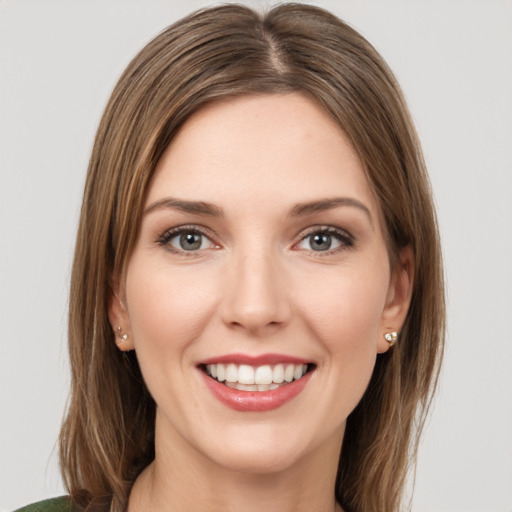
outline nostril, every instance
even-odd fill
[[[262,335],[277,331],[284,325],[284,322],[275,321],[267,322],[253,322],[249,321],[243,322],[237,321],[233,321],[228,324],[228,327],[235,331],[251,333],[258,336]]]

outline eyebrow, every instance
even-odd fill
[[[219,217],[223,216],[223,210],[219,207],[211,203],[200,201],[190,201],[171,198],[164,198],[153,203],[144,210],[144,215],[157,210],[168,209],[174,209],[189,213]]]
[[[301,216],[321,212],[343,206],[353,207],[358,209],[365,213],[369,220],[371,225],[373,226],[373,219],[369,208],[360,201],[354,198],[348,197],[336,197],[332,198],[328,198],[304,203],[300,203],[294,206],[290,211],[289,216],[294,217]]]
[[[373,227],[373,219],[369,208],[357,199],[348,197],[335,197],[296,204],[290,211],[288,215],[291,217],[298,217],[321,212],[335,208],[345,206],[358,208],[366,214]],[[144,215],[157,210],[168,209],[174,209],[189,213],[204,215],[215,217],[222,217],[224,214],[222,208],[211,203],[200,201],[193,201],[181,200],[173,198],[164,198],[153,203],[144,210]]]

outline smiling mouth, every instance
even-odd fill
[[[310,364],[297,364],[287,363],[271,365],[252,366],[247,364],[221,363],[211,364],[202,365],[201,368],[208,376],[230,388],[242,391],[259,392],[274,390],[287,385],[304,377],[306,374],[314,369],[314,365]]]

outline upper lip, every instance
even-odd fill
[[[200,362],[199,365],[207,365],[221,363],[227,364],[230,363],[238,365],[242,365],[243,364],[256,367],[266,365],[274,365],[282,363],[297,364],[310,364],[312,361],[297,357],[288,355],[271,353],[256,356],[237,353],[211,357]]]

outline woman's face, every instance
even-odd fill
[[[139,237],[128,265],[126,279],[118,291],[123,303],[114,299],[110,314],[113,325],[120,325],[130,338],[120,348],[135,348],[145,381],[157,405],[157,441],[227,468],[245,471],[277,471],[320,452],[338,455],[346,419],[363,395],[372,373],[377,353],[388,349],[383,333],[398,329],[406,313],[409,284],[405,271],[391,273],[379,211],[359,158],[333,119],[300,94],[250,96],[213,103],[192,116],[175,137],[160,160],[149,189]]]

